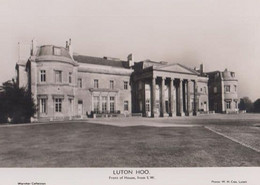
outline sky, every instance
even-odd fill
[[[180,63],[192,68],[197,67],[203,62],[205,71],[211,71],[228,69],[235,72],[239,82],[239,97],[247,96],[253,101],[260,98],[260,86],[258,82],[260,76],[260,0],[254,0],[139,0],[56,0],[0,0],[0,76],[0,83],[15,77],[15,64],[18,59],[18,42],[29,45],[32,39],[36,39],[39,45],[49,44],[65,46],[65,41],[71,38],[74,51],[80,54],[101,57],[106,56],[126,59],[128,54],[133,53],[135,61],[148,59],[156,61],[166,61],[170,63]]]

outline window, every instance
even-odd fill
[[[124,101],[124,111],[128,111],[129,110],[128,107],[128,101]]]
[[[62,112],[62,99],[60,98],[56,98],[55,101],[55,112]]]
[[[54,47],[54,55],[61,55],[61,49],[56,47]]]
[[[201,87],[200,89],[201,93],[203,90]]]
[[[142,81],[139,81],[138,85],[138,89],[141,90],[142,88]]]
[[[46,71],[45,70],[41,70],[40,73],[40,81],[42,82],[46,82]]]
[[[217,93],[217,87],[214,87],[214,93]]]
[[[146,111],[150,112],[148,111],[150,111],[150,100],[148,99],[146,99]]]
[[[69,113],[72,114],[73,112],[73,99],[71,98],[69,98]]]
[[[69,83],[72,83],[72,72],[69,72]]]
[[[107,96],[102,96],[102,113],[105,113],[107,110]]]
[[[82,79],[80,78],[78,78],[78,87],[81,88],[82,88]]]
[[[114,89],[114,81],[112,80],[110,80],[110,89]]]
[[[234,90],[236,93],[237,89],[237,86],[235,84],[234,86]]]
[[[110,112],[113,113],[115,112],[115,97],[114,96],[110,96]]]
[[[94,88],[99,88],[98,80],[96,78],[94,81]]]
[[[57,83],[61,83],[62,81],[62,71],[55,71],[55,82]]]
[[[230,92],[230,85],[226,85],[224,86],[225,90],[226,93]]]
[[[43,98],[41,99],[40,100],[40,113],[47,113],[47,99]]]
[[[127,90],[128,88],[128,82],[126,81],[124,81],[124,89]]]
[[[155,107],[158,111],[160,108],[160,101],[158,100],[157,99],[155,103]]]
[[[94,105],[94,112],[97,113],[99,112],[99,96],[94,96],[93,99],[94,97],[93,101]]]
[[[206,95],[207,91],[207,88],[205,86],[204,88],[204,92]]]
[[[226,104],[226,109],[230,109],[231,107],[231,101],[227,101]]]

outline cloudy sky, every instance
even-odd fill
[[[65,46],[65,41],[71,38],[74,51],[78,53],[93,56],[107,56],[125,59],[129,53],[133,53],[136,61],[147,59],[159,61],[177,62],[192,67],[198,66],[203,63],[206,71],[229,69],[235,72],[239,81],[239,97],[248,96],[253,100],[260,98],[260,86],[258,85],[260,77],[260,0],[254,0],[138,0],[56,0],[0,0],[0,26],[1,30],[0,39],[0,84],[16,75],[14,68],[18,58],[18,42],[29,44],[32,39],[36,38],[39,44],[51,44]]]

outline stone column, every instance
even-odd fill
[[[183,79],[180,79],[179,88],[179,104],[180,116],[183,116],[184,112],[183,114]]]
[[[168,98],[170,98],[169,102],[170,100],[170,110],[169,113],[170,111],[170,116],[173,116],[174,112],[174,98],[173,100],[174,96],[173,83],[174,80],[172,79],[170,79],[170,87],[169,85],[170,91],[170,97]]]
[[[193,114],[196,115],[198,114],[198,102],[199,104],[197,94],[198,93],[197,90],[198,92],[197,87],[197,82],[195,79],[194,84],[194,107]]]
[[[98,108],[99,106],[98,110],[98,113],[102,113],[102,97],[100,92],[99,97],[99,103]]]
[[[161,107],[160,114],[161,112],[161,117],[164,117],[165,109],[165,90],[164,92],[165,88],[165,78],[162,78],[161,85]]]
[[[190,88],[191,82],[189,79],[187,82],[187,116],[188,116],[192,115],[190,114],[191,110],[190,105]]]
[[[183,109],[184,115],[187,115],[187,81],[186,80],[184,81],[183,79],[183,92],[184,96],[183,94],[184,101],[183,99],[184,104],[183,105]]]
[[[142,84],[142,94],[143,92],[142,99],[142,108],[143,116],[146,116],[146,104],[145,89],[145,82],[143,79]]]
[[[155,111],[156,97],[156,77],[154,77],[152,78],[151,87],[151,117],[154,117],[155,115]]]

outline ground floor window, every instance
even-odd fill
[[[128,105],[128,101],[124,101],[124,111],[128,111],[129,109]]]
[[[231,101],[227,101],[226,104],[226,109],[231,109]]]
[[[107,110],[107,96],[102,96],[102,113],[105,113]]]
[[[165,101],[165,105],[166,111],[165,109],[166,113],[169,113],[169,101],[167,100]]]
[[[116,97],[112,96],[110,98],[110,112],[113,113],[115,112],[115,98]]]
[[[155,106],[157,113],[160,109],[160,104],[159,100],[156,100],[155,102]]]
[[[148,111],[150,111],[150,100],[148,99],[146,99],[146,111],[150,112]]]
[[[73,113],[73,99],[69,99],[69,112],[72,113]]]
[[[239,108],[238,107],[238,104],[236,100],[235,102],[235,109]]]
[[[62,112],[62,99],[60,98],[56,98],[55,101],[55,112]]]
[[[42,98],[41,100],[40,98],[40,113],[47,113],[47,99],[46,98]]]
[[[94,107],[94,112],[97,113],[99,112],[99,96],[95,96],[93,97]]]

